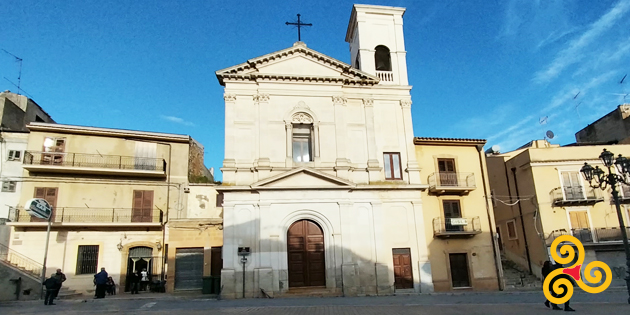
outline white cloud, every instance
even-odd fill
[[[578,62],[584,58],[583,49],[598,39],[603,33],[609,29],[630,10],[630,0],[621,0],[612,9],[602,16],[595,22],[579,37],[569,42],[566,48],[560,51],[552,62],[546,68],[539,71],[535,74],[533,81],[536,83],[546,83],[554,79],[569,66]]]
[[[184,119],[174,116],[161,115],[160,117],[165,120],[176,123],[188,126],[195,126],[195,124],[189,121],[184,120]]]

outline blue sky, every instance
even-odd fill
[[[297,40],[296,28],[284,25],[286,21],[295,21],[297,13],[314,26],[303,30],[302,39],[311,48],[345,62],[350,63],[348,45],[344,40],[353,1],[139,1],[60,1],[4,0],[0,17],[0,48],[23,58],[21,88],[60,123],[188,134],[205,145],[207,167],[214,167],[219,179],[224,147],[223,89],[216,80],[215,71],[244,62],[248,59],[289,47]],[[412,89],[414,131],[416,136],[488,138],[488,145],[499,145],[502,151],[514,149],[530,140],[543,138],[546,130],[554,130],[553,143],[566,144],[574,142],[574,133],[625,101],[620,94],[630,93],[630,77],[620,85],[621,78],[630,71],[630,0],[597,0],[417,1],[362,1],[357,3],[407,7],[404,22],[409,78]],[[0,50],[0,90],[17,91],[18,65],[12,56]],[[547,116],[545,125],[539,122]]]

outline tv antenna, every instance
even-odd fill
[[[548,119],[548,116],[543,116],[545,117],[541,117],[539,120],[539,123],[542,125],[546,124]]]
[[[626,73],[620,81],[619,84],[623,84],[625,79],[626,79],[627,75]]]
[[[548,139],[550,140],[554,138],[555,137],[554,133],[550,130],[548,130],[545,135],[546,135],[545,140]]]
[[[20,85],[21,87],[21,79],[22,65],[23,59],[11,53],[4,49],[1,50],[14,57],[16,62],[20,63],[19,64],[19,72],[17,80],[18,80],[17,89],[18,87],[18,94],[19,94],[21,90]]]

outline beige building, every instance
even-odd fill
[[[128,288],[127,276],[134,270],[147,269],[153,280],[166,279],[169,289],[177,288],[177,256],[183,235],[175,229],[168,229],[169,225],[183,227],[200,225],[186,222],[189,212],[187,208],[190,179],[202,178],[207,172],[203,163],[203,147],[189,136],[183,135],[41,123],[28,124],[30,133],[22,164],[24,168],[20,206],[31,198],[44,198],[54,207],[48,255],[47,274],[60,267],[69,278],[63,285],[80,292],[93,290],[92,276],[104,266],[123,292]],[[16,207],[10,216],[12,230],[10,242],[10,249],[38,262],[43,261],[47,222],[30,217],[21,207]],[[215,232],[218,221],[211,218],[218,215],[214,204],[203,212],[197,211],[196,216],[208,225],[203,242],[193,242],[185,247],[200,246],[202,261],[210,257],[210,250],[206,253],[203,248],[221,247],[221,234]],[[195,259],[193,264],[197,273],[178,273],[186,280],[183,287],[199,289],[204,270]],[[212,188],[204,192],[212,195]]]
[[[550,260],[549,246],[558,235],[568,234],[577,237],[586,248],[586,263],[595,260],[605,261],[613,271],[613,285],[623,283],[625,263],[618,220],[614,204],[611,199],[610,188],[604,191],[591,188],[579,171],[586,161],[593,166],[604,167],[599,157],[604,148],[616,154],[630,156],[630,145],[576,145],[562,146],[551,144],[545,140],[535,140],[519,149],[504,153],[491,153],[487,155],[488,172],[492,191],[497,229],[500,235],[502,253],[510,260],[540,277],[543,261]],[[630,201],[630,189],[626,186],[621,188],[623,216],[627,225],[630,218],[628,201]]]
[[[436,291],[447,291],[456,289],[495,290],[502,288],[499,251],[495,236],[493,210],[489,200],[490,190],[484,155],[482,149],[487,141],[476,139],[461,139],[416,137],[414,141],[418,163],[422,166],[421,177],[428,184],[428,188],[422,192],[425,228],[430,262],[432,267],[433,283]]]

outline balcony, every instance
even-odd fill
[[[481,233],[480,217],[468,218],[444,218],[438,217],[433,219],[433,223],[434,237],[443,238],[472,237]]]
[[[468,193],[476,188],[475,178],[473,173],[445,172],[436,172],[428,176],[429,192],[436,194],[456,194],[463,195]]]
[[[584,244],[592,244],[621,243],[623,240],[620,227],[601,227],[592,229],[572,229],[568,231],[564,230],[565,229],[553,231],[546,240],[546,244],[549,245],[559,236],[564,235],[571,235],[575,237]],[[626,227],[626,232],[630,237],[630,227]]]
[[[393,82],[394,80],[393,71],[382,71],[376,70],[376,76],[383,82]]]
[[[166,163],[165,159],[127,156],[75,153],[53,152],[41,152],[27,151],[24,156],[23,163],[23,167],[31,173],[54,173],[79,174],[126,176],[155,177],[166,178]]]
[[[565,206],[593,205],[604,200],[604,198],[600,190],[596,190],[591,188],[585,190],[582,186],[565,186],[554,188],[550,193],[550,197],[552,202],[552,206],[560,207]]]
[[[66,207],[58,207],[54,209],[52,219],[53,226],[135,226],[149,227],[161,225],[163,218],[162,210],[152,209],[112,208],[88,208]],[[7,222],[7,225],[24,226],[29,226],[46,225],[48,221],[32,217],[22,208],[13,208],[10,216],[11,222]]]

